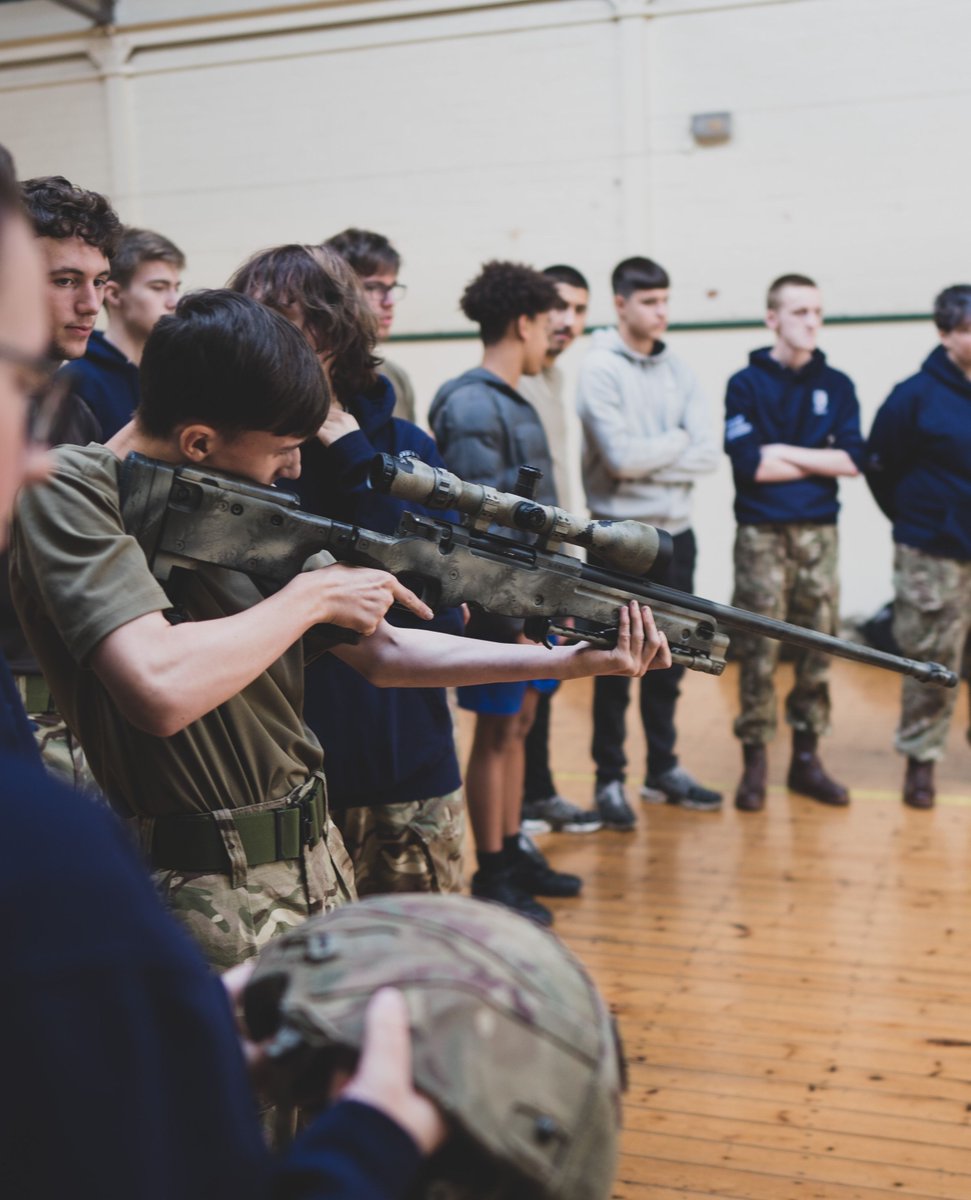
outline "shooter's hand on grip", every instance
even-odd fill
[[[332,564],[297,576],[287,587],[307,589],[320,614],[319,623],[333,628],[351,636],[336,637],[336,640],[355,642],[362,636],[373,634],[392,605],[398,603],[427,621],[435,614],[415,594],[387,572],[369,568]]]

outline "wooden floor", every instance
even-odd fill
[[[537,840],[556,866],[584,875],[583,897],[554,904],[557,931],[590,968],[618,1016],[630,1064],[622,1159],[613,1195],[629,1200],[681,1200],[693,1196],[751,1197],[755,1200],[876,1200],[893,1195],[947,1200],[971,1197],[971,900],[971,752],[964,736],[968,720],[966,695],[960,697],[946,763],[939,771],[940,804],[931,814],[906,810],[899,801],[901,761],[891,750],[899,687],[897,678],[842,662],[833,667],[838,729],[825,744],[827,764],[853,791],[851,808],[833,811],[790,794],[784,788],[788,733],[783,727],[771,752],[772,793],[763,814],[738,814],[729,803],[738,773],[738,747],[731,735],[735,680],[732,667],[722,680],[688,674],[681,704],[680,747],[683,764],[727,795],[724,813],[701,814],[636,802],[637,769],[630,780],[641,823],[634,834],[548,835]],[[590,683],[567,684],[554,703],[554,768],[561,793],[587,805],[594,781],[588,755]],[[636,768],[643,768],[643,738],[631,719],[628,752]]]

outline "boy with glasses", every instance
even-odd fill
[[[378,342],[386,341],[390,336],[397,305],[406,295],[406,287],[397,280],[402,258],[385,236],[371,231],[351,227],[323,242],[324,246],[334,251],[347,261],[358,276],[377,324]],[[389,379],[394,390],[396,401],[393,415],[414,423],[415,417],[415,395],[411,380],[403,368],[385,358],[381,364],[381,373]]]

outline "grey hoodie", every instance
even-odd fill
[[[660,342],[652,355],[643,355],[628,347],[615,328],[595,333],[592,347],[581,367],[578,384],[578,411],[583,427],[584,443],[582,471],[588,504],[594,516],[603,519],[639,519],[677,534],[690,528],[692,489],[696,478],[715,469],[721,449],[709,419],[708,405],[692,371]]]

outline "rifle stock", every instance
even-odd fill
[[[540,642],[553,633],[611,647],[616,641],[619,609],[633,598],[651,606],[658,628],[666,634],[675,663],[711,674],[723,673],[729,631],[744,630],[946,686],[956,686],[957,676],[940,665],[909,660],[670,589],[647,579],[584,564],[578,559],[538,545],[526,545],[496,533],[406,513],[396,535],[382,534],[301,511],[294,495],[200,468],[162,463],[132,453],[121,467],[122,514],[126,529],[139,541],[156,577],[165,581],[174,567],[192,569],[201,563],[244,572],[269,587],[280,587],[302,570],[307,559],[323,550],[342,562],[385,570],[398,577],[433,608],[468,604],[490,613],[526,620],[526,632]]]

